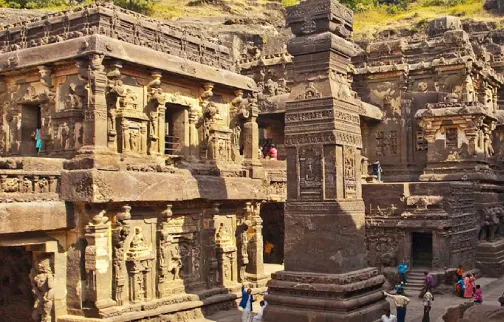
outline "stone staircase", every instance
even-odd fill
[[[424,274],[424,270],[417,270],[413,269],[407,272],[407,283],[404,287],[405,291],[408,296],[409,297],[418,296],[418,295],[424,286],[425,275]]]

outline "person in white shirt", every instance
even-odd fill
[[[253,317],[253,322],[262,322],[262,318],[264,313],[264,311],[267,306],[267,302],[263,300],[264,301],[260,301],[260,305],[261,307],[257,315]]]
[[[390,309],[386,309],[385,313],[386,314],[382,315],[381,320],[383,322],[397,322],[397,317],[392,314],[391,313]]]

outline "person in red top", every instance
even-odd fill
[[[271,144],[267,154],[266,156],[273,160],[277,160],[278,152],[274,144]]]
[[[482,304],[483,300],[482,293],[482,289],[481,291],[480,285],[476,285],[476,289],[474,297],[474,303],[477,304]]]

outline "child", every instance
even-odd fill
[[[464,296],[465,288],[464,281],[461,279],[459,279],[455,286],[456,292],[458,296],[462,297]]]
[[[482,295],[482,290],[480,289],[480,285],[476,285],[476,289],[474,297],[474,303],[477,304],[482,304],[483,300]]]
[[[407,296],[404,289],[404,282],[402,282],[396,286],[396,294],[403,295],[403,296]]]

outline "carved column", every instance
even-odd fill
[[[151,74],[152,80],[148,85],[150,103],[149,110],[149,152],[152,155],[163,155],[165,150],[165,116],[166,106],[165,108],[166,98],[161,87],[161,80],[162,74],[159,72],[154,72]]]
[[[192,159],[198,159],[198,158],[200,154],[199,149],[199,135],[198,130],[196,126],[197,123],[200,115],[198,109],[193,107],[192,106],[189,112],[189,157]]]
[[[85,269],[86,273],[85,296],[86,301],[99,309],[107,308],[116,304],[112,299],[112,256],[111,244],[109,238],[109,224],[108,219],[105,215],[105,209],[92,218],[91,222],[85,227],[85,237],[87,242],[87,246],[85,250]]]
[[[125,287],[127,290],[127,275],[125,261],[125,239],[129,236],[130,232],[131,207],[127,205],[123,205],[121,211],[116,216],[116,222],[114,226],[112,234],[113,242],[113,298],[116,302],[118,306],[122,306],[124,303],[124,299]]]
[[[80,153],[90,153],[102,151],[108,151],[107,110],[106,94],[107,86],[107,76],[104,70],[106,68],[103,64],[104,54],[91,54],[86,62],[81,63],[81,70],[87,63],[87,73],[83,73],[88,81],[88,103],[84,110],[83,137],[83,145],[80,149]]]
[[[248,110],[249,116],[246,120],[244,124],[243,134],[244,138],[243,140],[244,148],[244,158],[252,160],[253,163],[257,162],[258,158],[259,140],[259,130],[257,122],[258,112],[259,112],[257,98],[257,93],[254,92],[249,99],[248,106]]]
[[[237,266],[236,259],[236,254],[237,250],[234,244],[230,227],[228,227],[221,223],[221,225],[217,228],[216,233],[216,251],[219,270],[219,279],[222,285],[226,287],[235,286],[238,280]]]
[[[218,262],[216,256],[216,243],[215,236],[216,232],[215,221],[215,216],[217,216],[219,212],[219,204],[215,203],[212,208],[205,211],[203,221],[204,219],[204,233],[206,236],[207,243],[206,243],[204,256],[205,260],[204,266],[207,272],[206,276],[206,280],[207,286],[210,289],[216,286],[218,286],[219,282],[218,274]]]
[[[52,115],[55,105],[55,101],[54,99],[56,95],[55,88],[52,83],[52,73],[51,69],[46,66],[39,66],[40,82],[44,88],[44,92],[40,96],[41,119],[42,123],[42,128],[38,130],[42,141],[42,145],[39,153],[47,153],[53,149],[53,142]]]
[[[114,61],[111,65],[111,70],[107,74],[108,81],[107,90],[107,137],[108,147],[113,151],[118,151],[117,142],[118,135],[117,116],[117,107],[119,98],[125,96],[125,90],[123,84],[121,80],[121,71],[122,65],[120,61]]]
[[[266,277],[264,273],[264,268],[263,251],[264,249],[262,231],[262,225],[263,221],[260,215],[261,202],[246,202],[245,212],[247,215],[247,222],[249,222],[251,228],[248,232],[249,239],[247,247],[249,262],[246,269],[248,279],[255,281],[264,280]]]
[[[285,271],[274,274],[268,283],[269,293],[266,297],[268,304],[265,314],[265,321],[294,321],[298,322],[319,321],[371,322],[376,320],[389,305],[384,299],[381,290],[384,279],[377,268],[368,267],[364,207],[362,198],[360,174],[360,161],[362,142],[359,113],[361,104],[351,90],[348,80],[350,58],[357,54],[351,41],[353,12],[335,0],[306,0],[298,5],[287,8],[287,23],[295,36],[289,40],[287,45],[289,53],[293,55],[294,85],[286,107],[285,143],[287,147],[287,200],[285,206]],[[323,119],[313,114],[314,109],[332,117]]]
[[[157,267],[158,271],[157,288],[157,295],[160,299],[177,293],[181,293],[184,289],[183,281],[180,277],[180,271],[182,264],[179,246],[170,233],[169,226],[169,222],[173,215],[171,204],[167,204],[165,209],[161,214],[158,232],[158,263]]]

